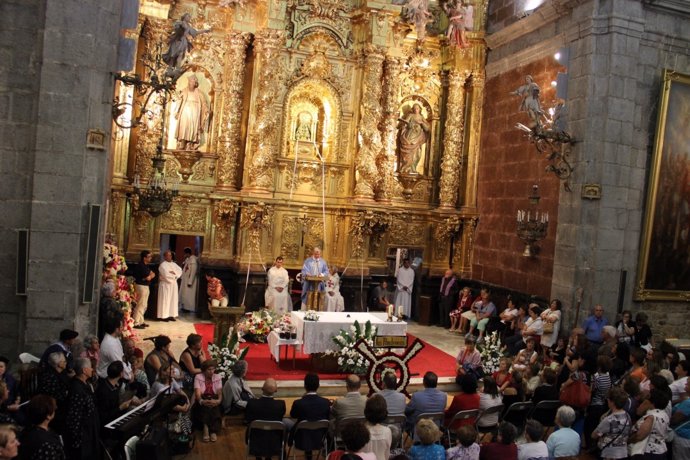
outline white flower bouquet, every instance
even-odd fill
[[[304,320],[307,321],[317,321],[319,320],[319,316],[315,310],[309,310],[305,313]]]
[[[231,375],[234,364],[239,360],[243,360],[249,350],[248,346],[240,349],[238,333],[235,333],[232,327],[231,327],[227,336],[220,347],[214,343],[209,343],[208,348],[209,354],[211,358],[217,361],[216,373],[220,375],[224,380]]]
[[[366,322],[363,329],[357,320],[353,325],[348,329],[341,329],[338,335],[334,336],[332,340],[339,348],[339,350],[330,350],[326,352],[326,355],[336,356],[340,372],[362,375],[366,373],[369,367],[370,361],[354,348],[355,344],[362,338],[373,350],[374,346],[374,338],[376,337],[377,329],[370,321]]]
[[[494,372],[498,370],[500,359],[502,356],[501,351],[502,344],[498,332],[495,331],[487,337],[483,343],[477,345],[477,349],[480,351],[482,367],[486,375],[490,375]]]

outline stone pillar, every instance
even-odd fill
[[[238,191],[238,177],[241,143],[241,126],[243,91],[245,72],[246,49],[249,39],[247,34],[233,31],[228,38],[228,50],[226,54],[226,63],[224,73],[224,85],[221,92],[222,96],[222,105],[220,116],[219,129],[220,133],[216,149],[218,156],[217,190]]]
[[[385,69],[384,106],[383,110],[385,119],[384,122],[383,145],[383,149],[377,162],[380,179],[377,190],[376,197],[377,201],[391,202],[394,188],[396,184],[394,178],[394,174],[396,155],[396,144],[398,117],[398,96],[400,92],[400,75],[402,68],[402,63],[400,59],[388,56],[385,61]]]
[[[250,148],[252,153],[247,176],[248,183],[246,188],[254,192],[263,193],[270,193],[274,187],[275,161],[277,155],[278,141],[278,129],[280,113],[275,106],[281,91],[282,68],[278,62],[280,51],[285,39],[284,31],[265,29],[255,35],[254,45],[255,61],[258,65],[258,72],[256,76],[257,89],[255,93],[256,106]]]
[[[440,193],[439,192],[440,208],[452,209],[457,206],[458,196],[462,166],[464,141],[465,85],[469,73],[451,70],[448,75],[448,95],[444,137],[444,146],[441,164]]]
[[[357,155],[355,159],[356,184],[355,189],[355,200],[371,201],[374,196],[374,192],[378,179],[378,172],[375,164],[383,148],[381,134],[378,127],[382,117],[382,108],[381,103],[383,66],[384,56],[380,48],[373,45],[367,45],[362,51],[363,68],[362,79],[362,91],[361,95]]]
[[[468,150],[467,171],[465,187],[465,194],[462,206],[466,208],[476,209],[477,203],[477,172],[480,149],[481,129],[481,123],[483,110],[484,96],[485,76],[483,70],[475,70],[472,74],[470,83],[472,96],[471,100],[470,117],[470,131],[473,135],[469,137],[468,144]]]

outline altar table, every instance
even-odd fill
[[[403,321],[386,322],[387,313],[346,312],[318,312],[319,321],[304,321],[304,311],[293,311],[291,314],[293,322],[297,330],[297,336],[302,342],[302,352],[306,354],[321,353],[338,348],[332,340],[342,329],[347,329],[357,321],[363,329],[367,321],[371,321],[372,326],[376,326],[378,335],[405,336],[407,329],[407,323]]]

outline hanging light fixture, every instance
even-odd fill
[[[525,257],[532,257],[536,255],[538,249],[533,245],[546,237],[548,229],[549,216],[548,212],[539,212],[537,208],[532,210],[517,210],[517,226],[516,231],[517,235],[525,244],[525,248],[522,255]],[[530,202],[535,208],[540,198],[538,185],[534,184],[532,188],[532,193],[529,197]]]
[[[154,218],[169,211],[170,210],[174,199],[179,193],[179,180],[175,179],[171,181],[167,181],[165,177],[164,166],[166,161],[162,154],[162,145],[159,144],[156,155],[152,158],[153,168],[152,176],[147,183],[142,183],[138,174],[135,175],[133,184],[135,197],[138,203],[136,207],[138,211],[146,212]]]

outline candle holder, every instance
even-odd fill
[[[542,240],[546,237],[548,229],[548,213],[542,213],[536,212],[533,214],[528,211],[518,211],[517,224],[517,228],[516,232],[518,237],[525,243],[525,248],[522,255],[525,257],[535,257],[537,250],[535,243]]]
[[[387,314],[387,318],[386,321],[389,322],[393,322],[394,308],[393,304],[386,307]]]

